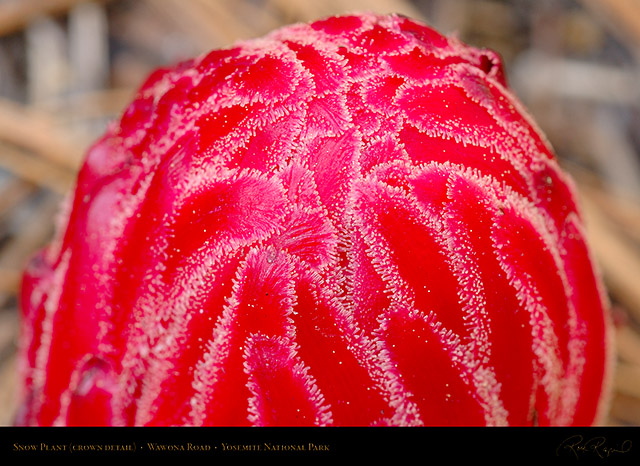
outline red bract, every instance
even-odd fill
[[[593,424],[602,413],[609,365],[608,319],[600,283],[593,270],[572,185],[559,167],[548,144],[507,87],[498,57],[490,51],[474,49],[409,19],[396,16],[353,15],[286,27],[265,37],[211,53],[151,75],[123,115],[89,151],[55,239],[27,268],[23,291],[22,367],[26,389],[20,423],[44,425],[470,425]]]

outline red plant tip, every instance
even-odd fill
[[[29,264],[24,277],[21,367],[24,380],[24,400],[18,423],[30,425],[320,425],[590,425],[600,419],[606,397],[610,355],[608,311],[599,279],[594,273],[573,188],[546,141],[507,86],[499,58],[491,51],[475,49],[401,16],[352,15],[286,27],[261,38],[209,53],[151,75],[118,121],[90,148],[54,241]]]

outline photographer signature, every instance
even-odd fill
[[[614,446],[608,446],[606,437],[593,437],[585,439],[582,435],[574,435],[564,440],[556,449],[556,456],[573,455],[579,459],[580,455],[591,454],[596,455],[601,458],[605,458],[617,454],[621,454],[629,452],[632,446],[631,440],[625,440]]]

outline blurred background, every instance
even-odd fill
[[[593,251],[603,275],[614,310],[617,356],[612,404],[605,425],[640,425],[640,0],[105,0],[0,0],[0,425],[11,425],[16,408],[17,380],[15,356],[19,321],[17,297],[24,260],[49,240],[60,201],[71,186],[86,148],[122,110],[150,70],[239,40],[260,36],[279,26],[352,11],[397,12],[419,19],[474,46],[494,49],[502,55],[510,83],[553,143],[562,165],[577,181]]]

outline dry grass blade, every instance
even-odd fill
[[[598,14],[596,15],[602,18],[609,27],[610,30],[633,49],[638,58],[640,58],[640,2],[637,0],[583,0],[581,2]]]
[[[610,291],[625,307],[637,321],[640,321],[640,288],[637,283],[640,276],[640,253],[637,248],[619,233],[601,211],[585,196],[583,204],[586,217],[587,228],[590,241],[597,259],[603,269],[604,277]]]
[[[36,18],[47,15],[54,15],[61,14],[68,11],[74,6],[88,0],[6,0],[0,3],[0,36],[5,35],[19,31]]]
[[[0,140],[26,149],[54,163],[72,170],[77,170],[82,158],[84,147],[75,143],[72,137],[65,137],[63,128],[57,127],[52,119],[46,115],[37,112],[5,99],[0,99]]]
[[[7,145],[0,143],[0,168],[1,168],[13,174],[17,177],[39,186],[45,187],[59,194],[65,194],[73,184],[75,176],[75,172],[55,164],[46,159],[35,157],[26,152]]]

